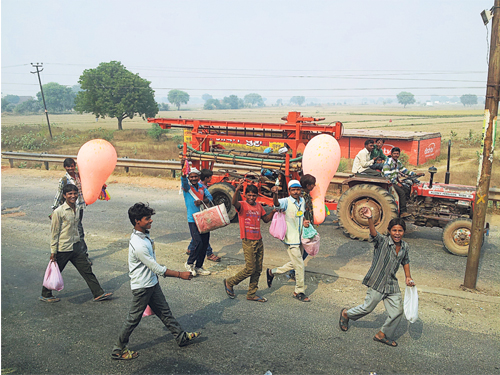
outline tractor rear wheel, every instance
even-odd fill
[[[442,240],[446,249],[451,253],[455,255],[462,256],[467,256],[468,254],[470,240],[471,234],[472,220],[464,218],[461,218],[450,221],[444,228],[442,236]]]
[[[216,183],[210,186],[208,190],[212,196],[214,204],[217,205],[224,203],[228,214],[229,219],[232,221],[237,217],[237,212],[235,208],[231,203],[235,191],[235,187],[229,183],[225,182],[219,182],[221,183]]]
[[[368,220],[360,212],[362,207],[369,207],[372,211],[372,215],[375,226],[378,232],[386,234],[389,221],[398,216],[398,207],[392,195],[384,189],[376,185],[368,184],[359,184],[347,190],[340,198],[338,203],[337,212],[340,224],[344,229],[344,233],[354,239],[368,240],[369,236]]]

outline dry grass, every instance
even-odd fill
[[[463,141],[469,136],[471,129],[475,138],[482,132],[482,109],[473,110],[457,107],[453,107],[437,110],[431,107],[407,108],[392,105],[383,107],[364,106],[354,107],[349,106],[313,107],[278,107],[248,108],[237,110],[208,111],[198,108],[175,111],[160,112],[157,117],[175,118],[189,118],[236,121],[283,123],[280,119],[290,111],[300,111],[305,116],[326,118],[323,123],[342,121],[347,129],[371,129],[407,131],[440,132],[442,136],[442,156],[419,167],[417,171],[426,171],[432,164],[438,168],[437,179],[443,182],[446,169],[446,145],[448,139],[453,138],[451,172],[451,182],[475,186],[478,167],[476,151],[480,150],[477,143]],[[63,115],[50,115],[54,136],[78,134],[81,139],[65,140],[40,150],[52,153],[76,155],[82,143],[88,139],[96,127],[112,133],[111,143],[115,146],[119,157],[162,160],[177,159],[178,151],[176,147],[182,134],[181,130],[172,130],[159,141],[155,141],[146,135],[152,125],[138,117],[123,122],[124,131],[114,131],[117,127],[117,120],[109,118],[96,120],[92,114],[65,114]],[[46,120],[44,115],[19,116],[2,114],[2,142],[8,127],[23,125],[18,129],[35,129],[46,132]],[[500,186],[500,173],[492,173],[491,186]],[[499,168],[499,160],[494,159],[493,172]],[[158,175],[158,171],[144,171],[148,175]],[[352,162],[348,161],[345,171],[350,171]],[[37,163],[26,163],[27,167],[33,167]],[[456,133],[452,138],[451,131]]]

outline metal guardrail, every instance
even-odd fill
[[[173,177],[176,177],[176,172],[181,170],[180,162],[174,160],[170,161],[137,159],[125,158],[118,158],[116,166],[125,168],[126,173],[131,168],[150,168],[171,170]],[[2,158],[9,160],[10,167],[14,168],[14,160],[19,160],[43,162],[46,170],[49,170],[49,163],[63,163],[64,159],[69,158],[77,159],[76,155],[62,155],[54,154],[34,153],[2,152]],[[245,166],[226,164],[214,163],[214,169],[222,169],[233,170],[239,173],[244,173],[250,171],[260,172],[261,168],[250,166]],[[339,185],[352,174],[347,173],[337,172],[330,183]],[[490,188],[489,193],[489,200],[496,202],[500,202],[500,189],[496,188]]]

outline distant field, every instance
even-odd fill
[[[426,132],[440,132],[442,137],[442,157],[418,168],[419,171],[426,171],[432,164],[438,167],[438,180],[444,180],[446,144],[449,139],[453,140],[452,155],[452,183],[475,185],[478,165],[476,153],[479,149],[479,141],[482,129],[483,109],[447,108],[441,110],[425,107],[404,109],[399,106],[372,107],[368,106],[341,106],[321,107],[270,107],[233,110],[207,111],[200,108],[185,109],[160,112],[157,117],[174,118],[190,118],[235,121],[282,123],[281,117],[286,116],[289,111],[300,111],[306,117],[325,117],[324,123],[342,121],[346,129],[370,129]],[[94,116],[87,114],[68,114],[66,115],[50,115],[50,119],[56,141],[35,152],[44,151],[63,154],[76,154],[82,143],[97,136],[110,136],[120,158],[124,156],[149,159],[171,159],[177,157],[178,151],[175,147],[182,137],[181,130],[173,130],[160,141],[154,141],[145,134],[152,126],[140,117],[123,120],[123,132],[117,131],[117,120],[109,118],[96,120]],[[20,138],[29,129],[29,139],[39,136],[46,138],[47,126],[44,114],[27,116],[2,115],[2,139],[3,151],[13,149],[4,145],[4,135],[12,134]],[[498,158],[495,158],[492,177],[492,186],[500,184],[500,173],[494,173],[499,167]],[[350,170],[351,163],[349,160],[346,167]],[[18,126],[10,131],[7,127]],[[154,171],[144,173],[157,175]]]

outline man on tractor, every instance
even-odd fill
[[[411,176],[417,176],[416,172],[409,171],[404,167],[399,159],[401,151],[399,147],[394,147],[391,151],[391,157],[387,159],[383,167],[383,172],[385,177],[390,180],[393,186],[398,194],[399,198],[400,218],[406,218],[411,216],[407,211],[407,196],[409,196],[410,192],[409,188],[401,183],[399,180],[400,177]]]

